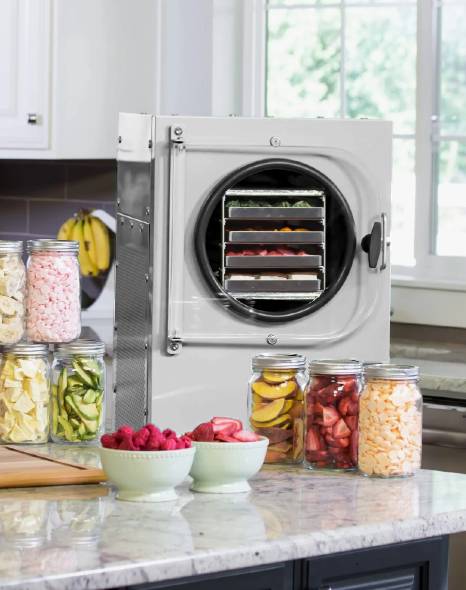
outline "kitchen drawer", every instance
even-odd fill
[[[293,562],[287,562],[272,565],[207,575],[150,584],[145,584],[117,589],[119,590],[159,590],[273,590],[293,590],[293,584],[294,566]]]
[[[448,539],[443,537],[362,550],[305,560],[301,588],[305,590],[447,590]]]

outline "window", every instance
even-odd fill
[[[391,258],[395,273],[412,279],[437,284],[466,282],[466,0],[269,0],[265,5],[266,50],[265,69],[265,110],[268,115],[283,116],[365,117],[391,119],[394,123],[394,160],[392,198]]]

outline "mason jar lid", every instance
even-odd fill
[[[105,346],[103,342],[83,339],[79,339],[74,341],[57,345],[56,349],[56,353],[60,355],[82,355],[84,356],[101,355],[105,354]]]
[[[253,357],[252,364],[253,369],[304,369],[306,365],[306,359],[303,355],[295,354],[282,354],[264,353]]]
[[[43,344],[25,343],[20,342],[14,345],[4,346],[2,350],[4,354],[11,354],[19,356],[35,356],[33,357],[46,356],[49,350],[48,345]]]
[[[385,364],[381,363],[379,364],[375,364],[365,367],[365,376],[369,379],[405,380],[406,379],[417,379],[419,376],[419,369],[417,366],[404,364]]]
[[[27,251],[31,253],[40,252],[70,252],[75,253],[79,252],[79,242],[70,240],[42,239],[37,240],[27,240]]]
[[[345,375],[358,374],[362,372],[362,365],[360,361],[353,359],[323,359],[310,362],[310,371],[312,374]]]
[[[22,254],[23,250],[23,241],[10,241],[0,240],[0,254]]]

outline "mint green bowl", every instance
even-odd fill
[[[102,466],[109,481],[118,488],[117,498],[121,500],[140,502],[157,502],[174,500],[178,497],[175,489],[188,475],[191,468],[196,450],[192,448],[169,451],[129,451],[100,448],[100,454]]]
[[[240,442],[236,443],[220,442],[201,442],[193,441],[196,452],[190,474],[194,481],[191,486],[191,490],[198,492],[213,493],[236,493],[247,492],[251,489],[248,480],[260,470],[264,462],[269,440],[265,436],[256,442]]]

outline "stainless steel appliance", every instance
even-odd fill
[[[423,468],[462,473],[466,473],[466,395],[457,392],[431,391],[423,389],[424,403],[423,426]],[[449,590],[466,590],[466,533],[450,536],[449,569]]]
[[[389,359],[389,271],[388,238],[391,168],[391,123],[365,120],[203,118],[121,114],[119,122],[116,299],[116,421],[140,425],[148,418],[184,430],[215,414],[246,418],[246,393],[251,357],[261,351],[300,352],[311,358],[345,357]]]

